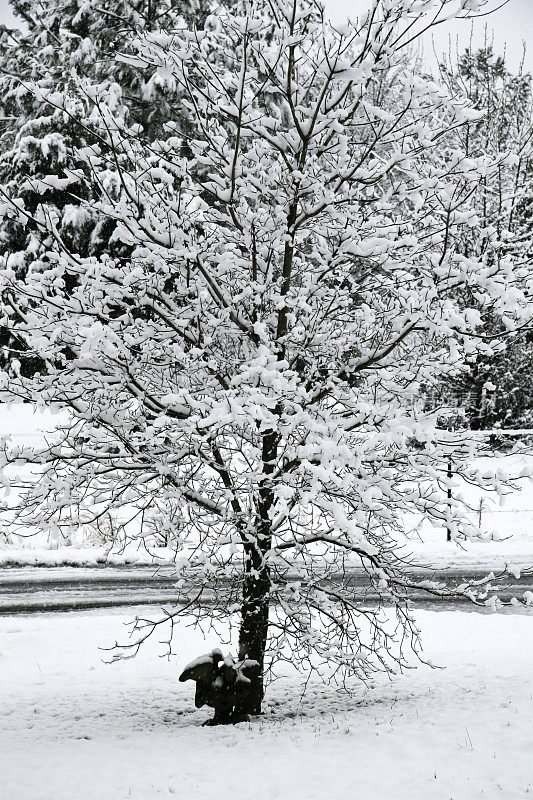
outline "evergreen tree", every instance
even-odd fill
[[[182,119],[184,129],[187,123],[177,88],[154,77],[153,71],[133,68],[116,57],[119,52],[127,53],[136,37],[142,34],[202,23],[209,4],[193,0],[183,3],[172,0],[115,0],[103,4],[96,0],[83,3],[51,0],[13,0],[13,11],[24,23],[24,32],[4,28],[0,34],[0,92],[2,96],[0,147],[0,180],[9,196],[17,194],[31,218],[44,198],[60,234],[69,246],[84,255],[112,251],[113,224],[82,209],[80,202],[101,193],[101,188],[75,179],[75,172],[82,166],[72,153],[84,143],[93,144],[104,131],[98,114],[91,114],[91,106],[81,98],[72,111],[84,121],[82,127],[51,102],[50,91],[68,92],[79,86],[79,79],[84,78],[107,87],[130,124],[140,124],[139,133],[148,140],[162,136],[164,118]],[[19,275],[42,267],[50,242],[42,237],[31,219],[17,220],[7,215],[0,227],[0,252]],[[42,360],[27,353],[24,343],[16,339],[4,320],[0,325],[0,362],[28,374],[45,367]],[[42,178],[48,178],[48,187],[43,189]],[[54,175],[57,179],[52,187],[49,178]]]
[[[504,58],[495,54],[489,45],[475,52],[466,49],[454,67],[441,65],[441,77],[453,93],[466,98],[482,115],[455,135],[455,139],[468,157],[486,157],[499,162],[499,167],[482,178],[472,197],[481,223],[463,238],[462,249],[466,257],[486,257],[495,266],[509,252],[521,267],[517,272],[516,282],[523,288],[530,279],[533,253],[533,227],[531,215],[533,164],[531,137],[533,119],[531,74],[525,73],[512,74],[506,67]],[[469,359],[470,373],[444,392],[465,408],[469,425],[476,430],[495,426],[524,428],[533,425],[533,388],[530,383],[533,372],[533,334],[529,328],[500,337],[510,327],[507,320],[495,312],[492,304],[486,302],[479,309],[485,323],[479,334],[485,338],[486,348]],[[465,304],[475,301],[476,291],[466,286]]]

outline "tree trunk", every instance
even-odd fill
[[[271,548],[272,536],[270,512],[274,505],[274,495],[270,477],[274,469],[279,438],[276,432],[269,431],[264,434],[262,449],[263,477],[259,485],[255,531],[250,537],[244,548],[244,571],[240,634],[239,639],[239,657],[252,659],[258,662],[260,668],[258,676],[254,677],[247,697],[238,710],[243,714],[260,714],[264,693],[263,678],[265,653],[268,631],[271,580],[266,555]]]
[[[263,679],[265,651],[266,647],[268,630],[270,579],[269,571],[264,562],[264,558],[258,547],[252,546],[245,555],[245,571],[241,615],[241,623],[239,639],[239,658],[245,658],[252,659],[258,662],[260,668],[257,676],[253,677],[249,693],[238,710],[242,715],[253,714],[260,714],[264,694]]]

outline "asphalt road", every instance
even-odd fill
[[[61,567],[10,567],[0,569],[0,614],[52,612],[143,605],[174,605],[176,596],[176,578],[171,567],[152,568],[148,567],[97,567],[93,568]],[[416,580],[430,579],[444,582],[449,586],[486,575],[486,570],[469,570],[460,571],[456,570],[438,571],[420,570],[409,573]],[[513,597],[522,598],[525,591],[533,591],[533,579],[530,574],[518,579],[509,574],[498,586],[497,594],[503,600],[509,600]],[[434,608],[476,608],[464,600],[448,598],[444,600],[433,598],[420,590],[411,594],[416,605]],[[368,588],[368,579],[363,570],[354,570],[349,577],[349,583],[353,590],[354,600],[369,603],[378,598]],[[207,604],[212,598],[206,592],[201,599]]]

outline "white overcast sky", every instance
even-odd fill
[[[486,35],[494,44],[495,50],[499,53],[506,51],[507,63],[512,70],[518,69],[522,56],[524,42],[527,47],[525,65],[527,70],[533,72],[533,0],[509,0],[504,6],[490,15],[477,20],[473,23],[459,20],[440,26],[435,30],[434,37],[435,48],[439,52],[448,51],[451,42],[453,52],[458,42],[460,52],[468,45],[473,27],[473,40],[474,47],[482,46]],[[349,17],[353,19],[368,7],[369,0],[324,0],[333,19],[340,20]],[[14,19],[7,0],[0,0],[0,23],[14,25]],[[433,46],[431,40],[425,40],[424,45],[424,54],[427,60],[432,60],[432,52]],[[489,6],[496,8],[503,0],[489,0]]]
[[[489,15],[481,17],[474,21],[456,20],[437,26],[433,32],[435,50],[439,53],[448,52],[451,44],[453,53],[459,46],[459,53],[469,45],[471,38],[474,48],[483,46],[485,38],[493,42],[495,51],[499,54],[506,53],[506,60],[510,68],[517,70],[522,60],[524,43],[526,47],[525,69],[533,73],[533,0],[507,0],[506,4]],[[347,16],[353,19],[369,6],[368,0],[325,0],[325,4],[334,19],[341,19]],[[423,42],[424,52],[428,59],[433,59],[433,44],[430,37]],[[484,8],[493,10],[502,5],[503,0],[490,0]]]

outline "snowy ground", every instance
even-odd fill
[[[446,542],[445,536],[438,537],[434,534],[420,539],[408,540],[402,554],[409,554],[414,563],[422,567],[427,566],[437,570],[478,568],[489,571],[503,570],[508,564],[524,568],[533,565],[533,511],[528,511],[523,514],[524,528],[502,541],[451,543]],[[24,545],[0,545],[0,566],[57,567],[61,566],[92,567],[105,565],[115,567],[165,565],[173,563],[173,551],[169,548],[152,548],[148,550],[135,544],[115,552],[101,546],[57,546],[52,549],[38,545],[29,539]]]
[[[459,569],[476,567],[489,570],[500,570],[510,563],[523,568],[533,563],[533,479],[520,481],[521,491],[515,491],[501,498],[470,486],[463,489],[464,498],[471,508],[472,520],[479,524],[490,540],[483,542],[455,544],[446,542],[446,531],[427,527],[415,531],[405,543],[404,555],[412,554],[413,560],[420,565],[429,565],[436,569]],[[168,564],[173,562],[175,552],[170,548],[147,546],[144,540],[137,540],[126,546],[120,543],[113,547],[100,541],[98,532],[91,526],[82,526],[72,534],[68,543],[46,531],[38,531],[27,537],[15,536],[12,531],[0,529],[0,566],[57,566],[66,565],[90,567],[105,564],[110,566]],[[55,413],[48,409],[36,409],[28,404],[0,405],[0,438],[7,437],[12,445],[39,446],[54,439],[54,429],[68,421],[65,412]],[[500,469],[510,476],[517,476],[526,471],[533,475],[533,450],[526,453],[479,458],[476,463],[483,470]],[[34,475],[29,467],[8,467],[6,475],[21,474],[27,479]],[[404,520],[408,528],[416,528],[416,519]]]
[[[423,529],[406,543],[405,552],[410,552],[417,563],[430,565],[436,569],[477,567],[489,570],[503,569],[509,563],[523,567],[533,564],[533,480],[524,480],[521,491],[513,492],[500,501],[493,495],[468,486],[464,497],[472,509],[473,522],[480,522],[483,530],[494,537],[492,541],[481,543],[467,543],[463,546],[447,543],[445,530]],[[10,543],[0,536],[0,565],[93,566],[105,563],[111,566],[169,563],[173,560],[173,549],[151,547],[147,549],[141,540],[126,547],[97,544],[93,528],[81,529],[73,535],[70,546],[52,538],[44,531],[28,538],[12,537]],[[13,444],[26,445],[41,445],[58,424],[65,421],[65,417],[48,411],[36,411],[29,405],[0,406],[0,436],[10,436]],[[478,465],[484,469],[500,468],[512,476],[517,476],[525,469],[533,470],[533,452],[528,454],[498,455],[493,458],[478,459]],[[416,525],[416,521],[406,521],[410,525]]]
[[[3,699],[0,715],[1,784],[5,800],[148,800],[159,797],[236,800],[412,800],[523,800],[533,792],[533,707],[533,614],[507,616],[472,613],[419,611],[428,656],[448,668],[435,671],[425,667],[389,682],[382,678],[371,691],[359,688],[350,700],[330,687],[312,686],[302,701],[296,679],[281,680],[270,687],[265,717],[233,727],[201,728],[209,712],[193,710],[193,683],[178,684],[177,672],[189,659],[217,644],[186,629],[179,631],[176,660],[158,658],[161,648],[154,639],[137,659],[112,665],[102,664],[99,647],[125,637],[122,623],[132,618],[128,611],[1,618],[0,692]]]
[[[357,689],[351,699],[329,687],[311,685],[303,700],[298,678],[289,676],[270,687],[264,717],[230,728],[201,728],[201,723],[211,712],[193,710],[194,685],[177,683],[177,675],[187,661],[218,644],[186,629],[178,631],[176,660],[159,659],[161,649],[156,640],[149,642],[136,660],[105,666],[98,648],[125,638],[123,623],[131,619],[133,611],[0,616],[0,794],[3,800],[151,800],[162,796],[194,800],[245,800],[469,800],[523,800],[533,793],[533,669],[533,609],[507,614],[417,610],[428,657],[448,668],[435,671],[424,666],[391,682],[380,678],[372,690]],[[507,564],[533,564],[533,486],[529,488],[508,498],[504,506],[481,507],[484,527],[497,533],[498,541],[468,545],[465,550],[445,542],[445,532],[426,533],[409,545],[416,560],[439,569],[473,567],[495,569]],[[170,562],[173,552],[132,547],[124,552],[109,553],[107,547],[63,545],[37,538],[0,548],[0,564],[47,565],[145,564]],[[0,419],[0,433],[12,433],[29,440],[40,435],[30,410],[22,408],[14,417]],[[513,457],[504,462],[519,473],[524,457]],[[473,494],[469,501],[475,510],[480,498]]]

